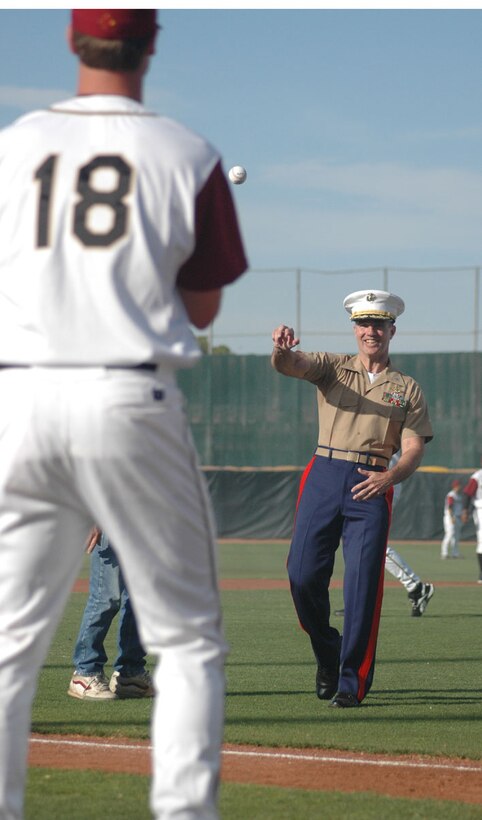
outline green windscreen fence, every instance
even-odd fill
[[[273,370],[268,356],[205,356],[193,369],[179,372],[179,383],[186,397],[187,412],[213,503],[220,537],[233,538],[290,538],[301,471],[313,455],[317,439],[316,389],[308,383],[282,376]],[[422,468],[406,481],[392,523],[391,538],[429,541],[442,537],[444,498],[456,473],[465,482],[471,471],[479,467],[482,450],[481,385],[482,353],[393,355],[393,365],[415,378],[422,387],[428,401],[435,437],[427,446]],[[473,522],[464,526],[463,539],[474,538]]]
[[[216,519],[218,535],[223,538],[258,539],[283,539],[291,537],[296,503],[302,471],[286,469],[215,469],[203,468],[212,500]],[[394,510],[390,534],[390,539],[411,540],[417,541],[441,539],[443,535],[443,514],[445,497],[455,477],[459,478],[464,486],[471,474],[464,471],[452,472],[429,472],[419,470],[404,482],[400,499]],[[476,534],[473,521],[469,520],[462,530],[462,540],[472,540]]]
[[[268,356],[247,356],[221,355],[205,357],[192,369],[179,372],[179,382],[187,400],[187,411],[202,464],[212,466],[265,467],[304,466],[312,455],[317,439],[317,412],[315,387],[306,382],[283,376],[273,370]],[[415,378],[423,389],[428,402],[435,438],[427,447],[423,464],[447,467],[451,469],[479,467],[482,448],[482,353],[393,354],[392,361],[394,366]]]

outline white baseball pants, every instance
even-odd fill
[[[31,712],[37,677],[82,561],[89,527],[97,523],[115,545],[137,618],[142,642],[157,661],[154,677],[157,690],[153,710],[153,777],[150,807],[156,820],[212,820],[217,817],[216,801],[224,712],[224,660],[226,651],[221,622],[212,513],[185,418],[181,396],[172,374],[98,368],[29,368],[0,370],[0,710],[0,820],[21,819]]]
[[[482,507],[474,507],[473,512],[473,519],[475,527],[476,533],[476,553],[482,554]]]
[[[408,592],[412,592],[422,580],[420,578],[391,546],[387,546],[385,565],[385,569],[391,573],[405,588]]]
[[[444,537],[441,546],[441,557],[446,558],[450,555],[457,558],[460,554],[459,547],[459,543],[462,527],[461,519],[460,516],[455,516],[454,520],[448,512],[444,512],[443,520],[444,530]]]

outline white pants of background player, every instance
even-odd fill
[[[475,525],[476,535],[476,553],[482,554],[482,507],[474,507],[473,512],[473,520]]]
[[[0,712],[0,819],[21,819],[31,712],[37,678],[83,559],[86,537],[94,521],[113,541],[130,592],[143,644],[157,660],[154,676],[157,691],[153,709],[153,775],[151,805],[154,818],[210,819],[217,817],[216,798],[224,713],[224,660],[226,649],[221,627],[212,514],[174,378],[134,370],[29,368],[0,370]]]
[[[413,591],[421,583],[421,579],[413,571],[393,548],[388,545],[386,553],[385,568],[390,573],[404,586],[408,593]],[[399,502],[402,490],[402,484],[396,484],[394,488],[392,503],[392,509],[393,511]],[[400,452],[397,452],[392,458],[389,465],[391,467],[395,466],[400,457]]]
[[[479,576],[478,583],[482,583],[482,507],[476,506],[478,507],[474,507],[473,514],[473,518],[475,526],[477,543],[476,544],[476,552],[478,560],[479,566]]]
[[[460,557],[459,542],[462,528],[462,524],[460,516],[452,517],[449,512],[444,512],[443,520],[444,530],[444,537],[441,546],[441,557],[446,558],[450,556],[455,557]]]
[[[391,547],[387,545],[385,568],[387,570],[403,585],[408,592],[412,592],[421,582],[420,577],[414,573],[412,569],[406,563],[396,551]]]

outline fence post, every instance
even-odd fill
[[[480,444],[482,432],[482,413],[480,403],[481,375],[480,371],[479,344],[479,310],[480,288],[480,267],[474,269],[474,329],[473,352],[473,409],[475,425],[474,436],[472,447],[473,463],[475,467],[481,467],[481,448]]]
[[[298,337],[301,337],[301,271],[298,267],[296,270],[296,328],[295,332]]]
[[[385,268],[383,270],[383,290],[388,291],[388,270],[389,269]]]
[[[475,274],[474,279],[474,352],[478,352],[479,321],[479,305],[480,283],[480,268],[476,267],[474,274]]]

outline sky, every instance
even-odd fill
[[[391,348],[400,352],[469,351],[482,348],[482,280],[476,269],[482,266],[482,9],[360,9],[354,8],[258,9],[170,9],[159,11],[163,28],[145,85],[145,105],[182,122],[211,141],[220,151],[226,172],[235,163],[247,167],[247,183],[232,188],[250,266],[243,278],[225,290],[222,312],[211,330],[213,344],[227,344],[234,353],[270,353],[272,328],[284,321],[301,332],[301,348],[351,352],[354,346],[349,320],[342,306],[344,296],[355,290],[385,288],[400,294],[407,304]],[[64,34],[69,18],[67,9],[0,9],[0,128],[30,109],[42,107],[75,94],[76,62],[67,49]]]

